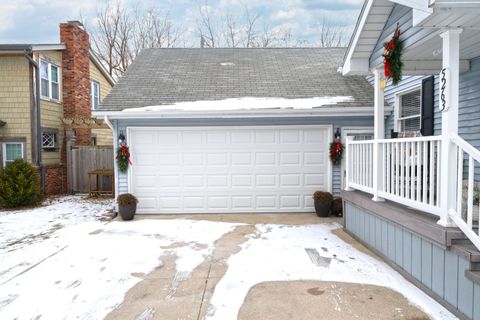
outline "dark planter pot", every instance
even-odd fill
[[[325,202],[321,200],[315,200],[314,203],[316,213],[318,217],[328,217],[330,212],[331,203]]]
[[[119,204],[119,213],[121,217],[124,221],[132,220],[134,218],[136,211],[136,204],[132,204],[122,205]]]

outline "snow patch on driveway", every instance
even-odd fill
[[[256,284],[269,281],[280,281],[313,280],[358,283],[376,285],[390,288],[402,294],[412,303],[418,306],[435,319],[455,319],[457,318],[383,262],[359,251],[336,236],[330,231],[342,227],[337,224],[316,224],[299,226],[277,225],[256,225],[258,231],[246,242],[242,246],[241,251],[228,259],[228,269],[225,275],[216,286],[206,318],[223,320],[236,319],[241,306],[249,291]],[[318,261],[328,261],[328,263],[315,263]]]
[[[4,213],[0,214],[0,226],[6,231],[1,240],[15,241],[16,233],[20,239],[26,234],[34,234],[48,230],[51,224],[61,224],[63,228],[58,228],[50,233],[48,238],[38,239],[32,242],[18,242],[14,247],[2,245],[0,260],[0,319],[102,319],[123,301],[125,293],[142,279],[142,274],[147,274],[162,265],[161,256],[175,254],[177,269],[187,275],[205,259],[213,250],[214,242],[235,228],[235,224],[202,221],[180,220],[137,220],[128,222],[118,221],[106,223],[97,220],[107,207],[100,205],[97,209],[86,200],[70,199],[64,201],[59,201],[45,207],[26,211]]]

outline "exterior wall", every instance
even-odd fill
[[[266,125],[301,125],[316,124],[320,125],[331,124],[334,132],[336,128],[353,127],[369,127],[373,126],[373,115],[372,117],[340,118],[331,117],[329,118],[320,117],[300,118],[268,118],[246,119],[162,119],[140,120],[119,120],[116,125],[117,135],[122,131],[126,137],[127,132],[126,127],[139,127],[144,126],[159,127],[163,126],[167,127],[176,126],[241,126]],[[340,196],[341,188],[341,165],[336,166],[332,166],[333,175],[332,180],[332,191],[335,196]],[[127,174],[119,174],[117,179],[118,193],[120,194],[128,192],[128,183]]]
[[[451,251],[443,248],[415,233],[411,232],[392,222],[382,218],[367,210],[359,207],[349,202],[345,202],[344,212],[345,222],[345,228],[356,237],[383,257],[390,263],[412,277],[428,290],[434,298],[442,300],[471,319],[480,319],[480,285],[473,282],[465,276],[465,271],[469,269],[469,261]]]
[[[32,160],[31,137],[31,119],[30,121],[31,107],[30,78],[31,73],[29,63],[23,55],[18,56],[0,56],[0,119],[7,123],[5,126],[0,128],[0,141],[10,138],[21,138],[25,139],[25,158],[28,162]],[[0,149],[0,157],[2,151]],[[0,160],[0,167],[2,162]]]
[[[64,133],[62,119],[63,113],[62,95],[60,91],[60,101],[51,101],[46,98],[41,98],[40,102],[41,112],[40,110],[41,118],[41,128],[49,128],[58,130],[57,137],[57,147],[53,150],[48,150],[42,149],[42,160],[44,164],[49,165],[58,164],[62,162],[61,156],[63,144]],[[62,75],[63,75],[62,64],[62,52],[49,51],[45,52],[40,52],[35,54],[35,59],[38,63],[42,57],[54,63],[60,67],[60,81],[63,82]]]
[[[91,60],[90,63],[90,79],[97,81],[100,85],[100,101],[102,101],[111,90],[112,86],[103,75]],[[113,145],[112,132],[110,129],[92,129],[92,136],[96,136],[97,140],[97,145],[103,146],[108,145]]]
[[[79,117],[91,117],[90,90],[90,47],[89,36],[85,30],[75,22],[60,24],[60,41],[66,45],[66,49],[63,53],[62,59],[63,69],[63,85],[62,83],[63,96],[64,116],[68,118]],[[91,145],[91,128],[75,129],[75,131],[78,145]]]
[[[412,9],[398,4],[395,4],[385,25],[384,29],[377,42],[374,50],[370,58],[370,68],[372,68],[382,64],[383,60],[382,54],[384,53],[384,49],[383,44],[390,40],[398,23],[401,33],[401,37],[404,49],[406,49],[422,39],[435,32],[435,28],[416,28],[412,27]]]

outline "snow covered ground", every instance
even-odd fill
[[[141,280],[141,274],[147,274],[162,265],[162,256],[176,254],[176,271],[186,277],[212,253],[216,241],[240,224],[183,219],[161,220],[145,220],[104,222],[99,219],[112,205],[111,201],[91,201],[78,197],[63,197],[43,207],[27,210],[0,212],[0,319],[101,319],[122,302],[126,292]],[[228,270],[217,286],[211,301],[207,319],[234,320],[249,290],[255,284],[265,281],[320,280],[373,284],[392,288],[402,294],[429,314],[435,319],[454,319],[452,315],[382,262],[360,252],[334,235],[331,230],[341,227],[336,224],[296,225],[256,225],[257,230],[242,246],[241,251],[231,256],[228,261]]]
[[[213,243],[224,234],[233,230],[235,224],[182,220],[142,220],[127,222],[117,221],[109,223],[99,221],[99,217],[111,206],[110,202],[93,203],[78,197],[67,197],[54,202],[50,205],[36,209],[0,213],[0,319],[101,319],[122,302],[125,293],[142,279],[134,274],[146,274],[161,266],[161,257],[173,251],[165,248],[175,243],[175,248],[177,271],[188,274],[206,258],[213,250]]]

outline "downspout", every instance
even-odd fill
[[[29,55],[33,53],[31,49],[32,48],[24,50],[24,54],[27,60],[28,60],[35,70],[35,94],[34,105],[35,129],[37,141],[31,143],[36,143],[37,147],[35,148],[36,154],[34,164],[40,168],[41,188],[44,194],[46,190],[45,172],[45,168],[43,164],[41,147],[42,143],[41,133],[40,110],[40,72],[38,63]]]
[[[104,121],[107,125],[112,131],[113,141],[113,145],[114,169],[114,188],[115,188],[114,192],[114,196],[115,200],[118,195],[118,175],[117,164],[115,160],[115,154],[117,146],[117,142],[116,131],[114,126],[111,122],[108,116],[104,116]]]

